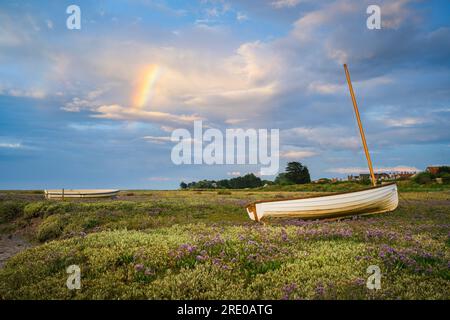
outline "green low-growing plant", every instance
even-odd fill
[[[43,217],[59,213],[64,213],[72,211],[77,207],[75,203],[69,202],[47,201],[39,201],[37,202],[33,202],[27,205],[24,209],[24,217],[27,218],[39,217]]]
[[[33,202],[28,204],[24,207],[23,214],[25,218],[32,218],[40,216],[42,212],[46,205],[46,202],[41,201],[39,202]]]
[[[447,235],[442,229],[433,229],[434,243],[425,242],[419,246],[414,239],[402,238],[401,233],[393,235],[383,228],[387,219],[395,226],[405,229],[400,217],[382,217],[334,223],[317,224],[313,222],[296,225],[261,227],[257,225],[219,227],[200,223],[145,231],[107,231],[69,239],[53,241],[25,251],[10,259],[0,273],[0,299],[245,299],[422,299],[426,298],[449,299],[448,289],[447,253],[442,251]],[[72,264],[80,265],[82,275],[82,289],[71,292],[65,286],[67,276],[65,269]],[[366,288],[367,266],[377,264],[383,272],[382,289],[375,292]],[[59,225],[58,214],[45,219],[48,225]],[[375,226],[367,239],[365,231]],[[419,229],[420,236],[425,237],[424,228]],[[430,218],[437,218],[439,214],[432,214]]]
[[[46,218],[39,226],[37,232],[37,239],[42,242],[50,240],[55,239],[62,235],[65,225],[67,224],[68,218],[66,215],[61,215],[53,215]]]
[[[0,201],[0,223],[3,223],[8,222],[22,215],[24,209],[25,203],[26,202],[13,200],[8,200],[6,201]]]
[[[6,225],[26,226],[36,239],[45,243],[24,251],[9,259],[0,271],[0,299],[263,299],[450,299],[448,287],[450,276],[448,265],[450,259],[448,227],[450,223],[449,208],[445,205],[450,199],[448,192],[421,192],[447,186],[432,183],[423,185],[410,181],[400,181],[400,189],[410,188],[419,192],[401,192],[400,205],[394,212],[333,222],[272,219],[265,226],[250,222],[243,206],[250,201],[271,198],[309,195],[292,186],[297,192],[274,190],[233,191],[233,197],[219,195],[217,191],[154,191],[151,195],[136,191],[132,201],[107,200],[69,201],[39,201],[23,210],[23,216],[43,218],[32,220],[20,218],[20,210],[13,214],[18,219]],[[67,267],[73,264],[79,265],[82,273],[82,290],[66,290]],[[368,276],[366,270],[369,265],[378,265],[382,272],[382,290],[370,291],[365,285]],[[358,184],[343,183],[316,185],[301,185],[307,192],[322,190],[335,191],[339,188],[365,187]]]
[[[445,184],[450,184],[450,173],[445,173],[441,175],[442,182]]]
[[[413,181],[419,184],[427,184],[432,182],[433,178],[432,174],[428,172],[420,172],[422,173],[418,173],[415,177],[414,175]]]

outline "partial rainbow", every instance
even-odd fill
[[[139,78],[133,97],[133,106],[136,108],[143,108],[148,102],[150,100],[154,90],[154,88],[160,74],[160,68],[156,65],[148,65],[142,72]]]

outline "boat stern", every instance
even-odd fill
[[[399,197],[397,184],[396,183],[392,185],[393,187],[393,194],[391,204],[390,211],[394,211],[398,206],[399,202]]]

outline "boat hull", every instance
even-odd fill
[[[57,189],[55,190],[45,190],[45,196],[47,199],[51,199],[72,198],[100,198],[113,197],[117,195],[120,190],[79,190],[69,189],[67,190]]]
[[[379,213],[392,211],[396,209],[398,205],[398,193],[396,183],[359,191],[323,196],[307,198],[270,201],[261,201],[248,205],[247,209],[250,219],[258,221],[265,218],[272,217],[294,217],[304,219],[317,219],[338,218],[347,216]]]

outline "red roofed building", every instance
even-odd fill
[[[440,169],[441,168],[445,166],[428,166],[426,170],[428,172],[434,175],[438,174]]]

